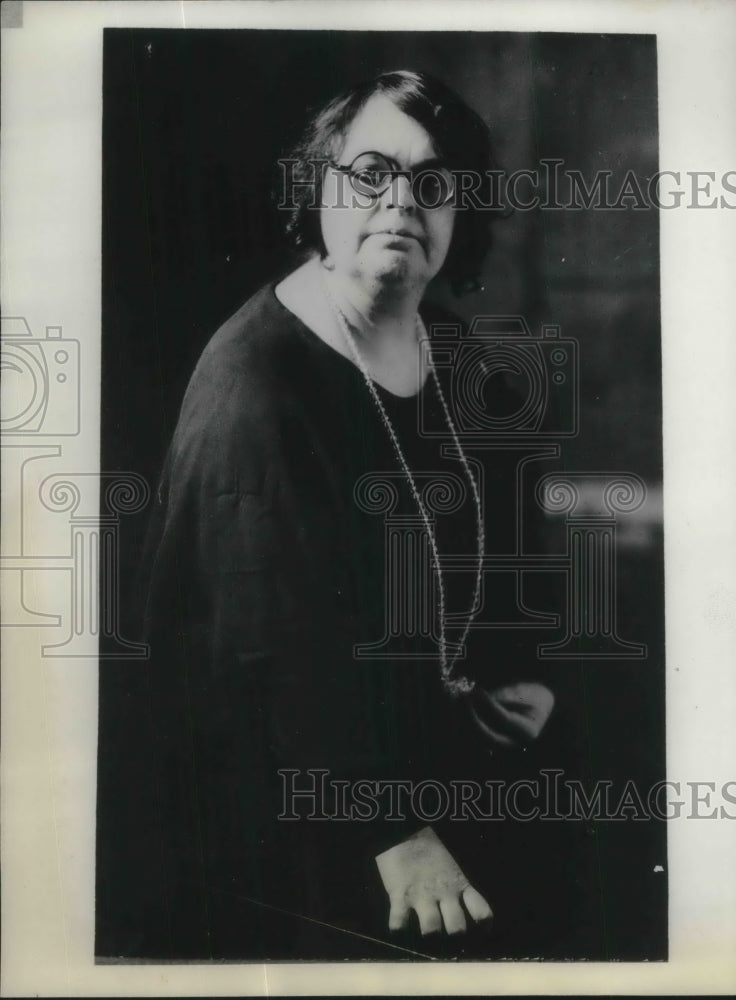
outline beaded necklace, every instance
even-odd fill
[[[438,585],[439,607],[439,646],[441,679],[446,690],[453,695],[469,694],[473,689],[476,682],[464,676],[453,676],[458,652],[448,661],[445,620],[445,590],[437,543],[428,513],[417,488],[414,477],[405,458],[397,435],[377,390],[346,317],[332,296],[326,280],[323,280],[326,296],[357,366],[360,370],[391,441],[399,463],[405,475],[425,528],[429,542]],[[479,489],[461,445],[444,396],[431,354],[431,347],[423,321],[417,312],[415,321],[418,343],[423,338],[427,344],[427,359],[446,422],[469,483],[476,507],[478,559],[473,596],[469,613],[457,649],[461,650],[467,638],[479,602],[485,541],[485,531]]]

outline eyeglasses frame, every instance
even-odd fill
[[[330,159],[326,161],[332,169],[347,176],[355,193],[365,197],[379,197],[388,190],[398,177],[404,177],[409,182],[413,197],[414,179],[415,175],[432,170],[431,165],[407,170],[403,170],[399,168],[396,160],[376,150],[367,150],[356,155],[349,165],[341,165]],[[379,190],[372,192],[362,191],[356,188],[353,176],[358,171],[353,171],[353,164],[362,157],[372,155],[378,157],[386,162],[389,166],[387,173],[389,177],[388,183]],[[455,179],[449,169],[445,167],[452,180],[452,185],[448,196],[441,202],[428,209],[424,205],[425,210],[432,210],[444,207],[453,197],[455,193]],[[424,161],[428,164],[442,161],[438,160]]]

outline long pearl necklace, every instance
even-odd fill
[[[436,539],[428,513],[416,486],[415,480],[403,453],[397,435],[377,390],[347,319],[331,294],[326,280],[323,280],[326,296],[357,366],[360,370],[390,438],[399,463],[405,475],[428,537],[438,584],[439,608],[439,644],[441,679],[446,690],[453,695],[468,694],[474,689],[475,681],[462,675],[454,676],[454,668],[458,655],[457,651],[448,661],[445,619],[445,593],[444,582]],[[430,370],[451,436],[469,482],[476,507],[478,559],[472,603],[457,649],[461,650],[468,636],[472,621],[477,612],[480,594],[485,543],[485,532],[480,494],[478,487],[460,443],[431,355],[431,347],[423,321],[417,312],[415,319],[418,342],[424,339],[427,344],[427,357]]]

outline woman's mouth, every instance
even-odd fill
[[[423,241],[419,235],[408,230],[402,229],[386,229],[371,235],[383,237],[390,245],[394,244],[399,245],[412,241],[417,243],[423,247]]]

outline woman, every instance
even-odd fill
[[[148,949],[173,956],[314,957],[389,954],[393,932],[421,938],[436,933],[462,937],[475,925],[490,927],[492,902],[467,877],[449,845],[454,831],[381,802],[335,820],[337,799],[315,805],[316,774],[329,774],[330,794],[352,795],[356,781],[442,781],[488,771],[489,751],[519,748],[537,740],[552,710],[555,697],[534,675],[533,663],[504,663],[500,644],[484,645],[469,627],[478,600],[485,529],[477,467],[465,456],[453,420],[450,390],[433,365],[425,328],[442,316],[423,301],[430,282],[444,276],[456,289],[473,284],[488,243],[486,218],[457,203],[456,171],[489,168],[488,136],[482,121],[443,85],[422,74],[403,71],[383,75],[331,102],[311,123],[296,154],[298,186],[288,193],[289,229],[303,254],[300,266],[256,294],[212,337],[190,382],[159,490],[149,594],[151,785],[160,885],[150,887],[150,905],[166,910],[156,926],[162,940]],[[386,592],[385,521],[376,515],[376,488],[390,496],[389,514],[416,528],[416,559],[424,559],[426,625],[380,643],[393,594]],[[447,515],[438,515],[428,501],[431,479],[452,484],[458,498]],[[471,570],[451,577],[441,565],[448,553],[475,557]],[[419,431],[418,412],[440,429],[449,449]],[[466,626],[450,628],[449,615],[464,611]],[[332,938],[309,933],[328,924],[335,929]],[[375,937],[389,944],[371,953]],[[298,801],[302,818],[288,819]]]

